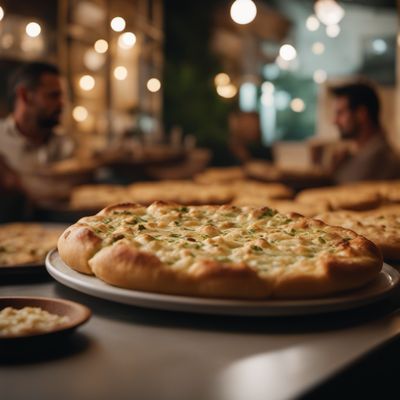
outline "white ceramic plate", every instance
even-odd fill
[[[315,314],[350,309],[375,302],[390,294],[399,282],[400,274],[393,268],[386,264],[377,279],[364,288],[323,299],[299,300],[264,300],[260,301],[213,299],[152,293],[119,288],[109,285],[94,277],[81,274],[70,268],[61,260],[57,250],[52,250],[46,257],[46,267],[51,276],[62,284],[79,291],[100,298],[131,305],[150,308],[177,311],[214,314],[253,316],[281,316]]]

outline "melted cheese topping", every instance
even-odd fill
[[[164,263],[175,269],[187,269],[198,262],[209,260],[217,261],[227,264],[245,263],[262,274],[282,273],[282,269],[300,268],[304,271],[315,271],[318,267],[317,258],[325,254],[340,253],[341,247],[337,245],[347,242],[356,236],[352,231],[339,234],[337,229],[312,223],[307,224],[305,219],[281,214],[271,209],[240,208],[231,206],[213,207],[162,206],[154,204],[146,208],[128,209],[116,209],[91,217],[82,218],[79,223],[88,225],[103,241],[103,246],[107,246],[122,240],[128,241],[141,251],[153,253]]]

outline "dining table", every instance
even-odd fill
[[[12,354],[0,352],[0,398],[6,400],[28,399],[33,400],[93,399],[182,400],[235,400],[344,398],[355,390],[360,396],[393,394],[396,399],[399,351],[400,315],[400,291],[398,286],[386,297],[370,304],[350,309],[308,315],[264,316],[229,315],[175,311],[130,305],[104,299],[70,288],[55,280],[44,269],[41,273],[6,275],[0,278],[0,296],[35,296],[66,299],[86,305],[93,312],[90,320],[71,334],[29,346],[29,342]]]

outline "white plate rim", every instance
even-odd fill
[[[380,277],[381,283],[376,280],[366,287],[350,292],[346,292],[332,297],[320,299],[294,300],[240,300],[205,298],[153,293],[120,288],[109,285],[95,277],[82,274],[68,267],[60,258],[57,249],[52,249],[46,257],[46,267],[49,274],[56,280],[62,284],[78,291],[92,296],[125,304],[147,308],[198,313],[249,316],[290,316],[325,313],[355,308],[375,302],[389,295],[400,282],[400,272],[384,262]]]

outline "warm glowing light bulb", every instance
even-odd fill
[[[219,73],[215,76],[214,81],[215,85],[217,86],[221,86],[228,85],[230,82],[231,81],[229,75],[225,73]]]
[[[27,35],[30,37],[34,38],[40,35],[41,31],[41,27],[38,23],[34,22],[31,22],[27,24],[25,30]]]
[[[119,66],[114,69],[114,75],[115,79],[120,80],[125,80],[127,77],[128,73],[127,69],[123,66]]]
[[[79,83],[79,84],[82,90],[89,91],[93,89],[95,85],[95,79],[90,75],[84,75],[80,78]]]
[[[73,108],[72,114],[74,119],[78,122],[82,122],[86,120],[89,114],[88,115],[88,111],[85,107],[81,106],[77,106]]]
[[[320,23],[316,16],[315,15],[311,15],[307,18],[306,23],[306,28],[310,31],[315,31],[319,29]]]
[[[224,98],[233,98],[237,93],[237,89],[234,85],[230,83],[231,84],[217,86],[216,90],[219,95]]]
[[[4,17],[4,10],[0,5],[0,22]]]
[[[94,45],[94,48],[96,52],[102,54],[102,53],[106,53],[108,49],[108,43],[107,41],[103,39],[100,39],[96,41]]]
[[[111,27],[114,31],[119,32],[123,31],[125,28],[126,24],[125,20],[121,17],[114,17],[111,21],[110,26],[111,24]]]
[[[118,46],[124,49],[128,49],[132,48],[135,44],[137,39],[135,34],[131,32],[126,32],[122,34],[121,34],[118,39]]]
[[[345,14],[344,9],[334,0],[317,0],[314,6],[315,13],[320,21],[326,25],[337,25],[341,21]]]
[[[292,110],[292,111],[297,112],[303,112],[305,109],[305,104],[303,100],[299,98],[295,98],[290,102],[290,106]]]
[[[325,70],[319,69],[315,71],[313,75],[313,79],[317,84],[321,84],[326,81],[327,77],[327,74]]]
[[[255,4],[252,0],[235,0],[231,6],[230,13],[232,20],[238,24],[243,24],[241,25],[247,24],[253,21],[257,14],[257,8]]]
[[[296,50],[292,45],[288,44],[285,44],[280,47],[279,54],[282,59],[286,61],[291,61],[295,59],[297,55],[297,51]]]
[[[161,82],[156,78],[150,78],[147,83],[147,87],[150,92],[156,92],[160,90],[161,86]]]

